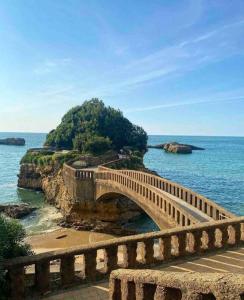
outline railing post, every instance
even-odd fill
[[[35,264],[35,283],[40,293],[43,294],[49,291],[50,289],[50,262],[48,261],[41,261]]]
[[[153,263],[154,263],[155,259],[154,258],[154,243],[153,239],[149,239],[144,241],[145,251],[145,255],[144,260],[145,258],[145,264],[149,265]]]
[[[198,253],[201,252],[201,246],[202,242],[201,241],[202,235],[202,231],[194,231],[192,232],[194,239],[194,245],[193,249],[194,253]]]
[[[96,264],[97,251],[95,250],[91,250],[88,252],[84,253],[85,263],[85,277],[87,280],[92,281],[96,280],[97,275]]]
[[[221,226],[220,228],[222,235],[221,244],[221,248],[223,248],[227,247],[229,238],[228,230],[228,226],[226,225]]]
[[[125,267],[128,268],[135,268],[135,267],[137,264],[137,259],[136,261],[137,255],[137,243],[131,243],[131,242],[125,245]]]
[[[237,224],[233,224],[233,227],[235,231],[235,245],[238,245],[241,241],[241,223],[235,223]]]
[[[206,250],[213,250],[215,247],[215,228],[211,228],[206,230],[208,237],[208,249]]]
[[[161,254],[164,261],[169,260],[171,257],[171,236],[166,236],[168,237],[164,237],[160,239],[160,246],[162,253],[159,254]]]
[[[118,249],[117,246],[110,246],[112,247],[105,248],[105,257],[106,269],[106,273],[110,273],[112,270],[116,269],[117,265],[118,257],[117,258],[118,253]]]
[[[10,289],[10,299],[15,300],[21,300],[25,298],[25,282],[24,278],[25,274],[24,267],[15,267],[8,270],[8,274]],[[1,294],[0,297],[1,299]]]
[[[74,266],[75,260],[74,256],[67,256],[69,257],[65,257],[61,258],[60,272],[61,274],[61,281],[63,286],[67,286],[73,283],[75,278],[75,270]]]
[[[179,233],[178,235],[177,233],[178,243],[178,256],[184,256],[186,253],[186,246],[187,242],[186,237],[186,233]]]

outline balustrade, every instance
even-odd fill
[[[176,183],[170,181],[161,177],[156,176],[151,174],[147,174],[142,172],[129,170],[118,170],[118,172],[141,182],[142,183],[148,184],[179,198],[198,209],[209,216],[215,220],[220,220],[226,218],[231,218],[235,217],[235,215],[227,211],[212,201],[184,187],[180,186]]]
[[[171,299],[178,300],[182,299],[187,300],[215,299],[220,300],[226,299],[231,300],[242,300],[244,293],[244,274],[230,274],[206,273],[171,272],[170,273],[152,270],[121,270],[112,271],[110,278],[110,300],[148,300]]]
[[[122,246],[123,262],[123,267],[128,268],[136,268],[138,265],[137,248],[139,243],[144,244],[144,255],[140,265],[148,266],[152,264],[164,263],[172,259],[183,258],[189,255],[200,255],[204,250],[213,251],[216,247],[225,249],[229,247],[237,246],[244,242],[243,226],[244,222],[244,217],[234,219],[221,221],[206,225],[205,223],[190,226],[186,228],[178,228],[159,232],[155,232],[120,238],[105,242],[100,242],[90,246],[72,248],[66,251],[63,250],[8,260],[4,262],[4,267],[9,273],[10,286],[12,299],[23,299],[25,284],[25,279],[29,275],[24,273],[24,267],[35,264],[35,288],[42,294],[50,290],[51,286],[52,276],[50,272],[50,262],[61,259],[60,270],[61,285],[66,286],[75,282],[75,276],[76,272],[75,268],[74,257],[78,255],[84,255],[84,271],[85,279],[89,281],[94,281],[103,276],[107,276],[112,270],[117,268],[118,264],[118,256]],[[97,259],[99,250],[105,251],[105,270],[101,271],[97,269]],[[203,240],[205,234],[207,241],[205,241],[206,249],[204,249]],[[217,237],[216,230],[220,231]],[[234,237],[231,241],[231,236]]]

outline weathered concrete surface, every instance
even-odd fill
[[[171,262],[171,263],[159,266],[152,268],[155,270],[163,271],[168,273],[170,279],[173,273],[180,273],[184,272],[184,278],[185,276],[185,272],[189,273],[193,272],[197,272],[205,274],[209,272],[208,279],[216,273],[221,273],[223,274],[231,272],[235,274],[244,274],[244,249],[242,248],[227,251],[223,251],[216,254],[210,255],[206,255],[201,258],[188,258],[179,262]],[[109,281],[107,280],[105,281],[98,281],[97,283],[77,286],[67,289],[58,291],[44,297],[42,299],[59,300],[71,300],[69,299],[84,300],[90,299],[93,300],[109,300]]]

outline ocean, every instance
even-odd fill
[[[166,153],[162,150],[155,149],[151,149],[144,155],[144,164],[150,169],[155,171],[160,175],[170,180],[177,182],[198,192],[211,199],[237,215],[244,215],[244,137],[214,137],[192,136],[178,136],[154,135],[149,137],[148,144],[154,145],[162,143],[175,141],[195,145],[206,149],[202,151],[195,151],[191,154],[178,154]],[[55,208],[44,203],[44,198],[42,193],[17,188],[17,175],[19,171],[19,163],[21,158],[25,153],[28,148],[39,147],[43,144],[46,134],[38,133],[0,133],[0,138],[11,137],[24,137],[26,141],[26,146],[10,146],[0,145],[0,204],[7,203],[27,202],[41,208],[22,222],[29,233],[34,233],[45,230],[51,230],[55,225],[56,216],[60,217]],[[157,230],[155,224],[148,218],[143,217],[136,222],[131,224],[131,228],[140,226],[141,231]]]

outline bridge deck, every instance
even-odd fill
[[[198,220],[201,222],[206,222],[214,220],[206,214],[196,208],[188,203],[177,197],[172,195],[172,194],[166,192],[159,189],[156,189],[161,193],[167,195],[167,197],[171,198],[172,201],[177,203],[179,205],[185,210]]]
[[[152,269],[167,271],[172,272],[193,272],[191,271],[207,273],[208,272],[224,273],[228,272],[244,274],[244,247],[225,251],[219,251],[214,254],[202,256],[201,258],[194,258],[181,261],[175,261],[168,264],[160,265],[153,268]],[[108,280],[106,281],[98,282],[93,285],[82,285],[71,288],[66,290],[62,290],[58,292],[46,296],[42,299],[57,300],[108,300]]]

